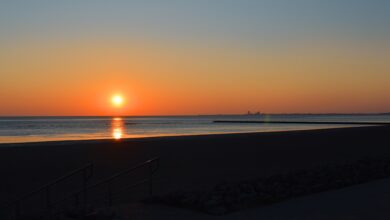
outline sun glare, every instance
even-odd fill
[[[124,130],[124,123],[122,119],[123,118],[116,117],[114,118],[113,118],[111,123],[112,129],[112,137],[116,140],[120,140],[122,138]]]
[[[115,128],[114,130],[113,128],[113,132],[112,134],[113,138],[117,140],[121,139],[123,134],[122,133],[122,129],[120,128]]]
[[[111,101],[114,106],[118,107],[122,106],[123,102],[124,101],[122,96],[118,95],[114,95],[111,100]]]

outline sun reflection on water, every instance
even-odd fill
[[[113,118],[111,123],[112,133],[112,137],[117,140],[119,140],[123,137],[124,131],[124,123],[122,119],[123,118],[116,117],[114,118]]]

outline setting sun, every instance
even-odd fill
[[[118,107],[122,106],[122,105],[124,101],[123,97],[119,95],[116,95],[112,97],[111,101],[114,106]]]

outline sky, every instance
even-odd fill
[[[235,0],[208,1],[204,0],[151,0],[137,1],[113,0],[109,1],[95,0],[35,0],[0,0],[0,116],[37,115],[177,115],[200,114],[242,114],[249,110],[270,113],[367,113],[390,112],[390,12],[390,1],[384,0]],[[117,94],[124,96],[124,103],[119,107],[110,103],[111,97]]]

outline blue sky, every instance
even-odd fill
[[[156,36],[174,38],[208,38],[213,37],[220,38],[229,37],[240,40],[283,37],[287,35],[300,37],[314,35],[366,36],[387,38],[390,28],[390,1],[384,0],[266,0],[228,0],[210,1],[200,0],[134,1],[114,0],[110,1],[72,0],[68,1],[50,0],[45,1],[14,0],[10,1],[1,1],[0,10],[0,25],[2,38],[56,35],[64,36],[69,35],[80,35],[107,34],[127,36]]]

